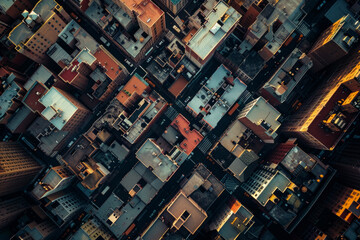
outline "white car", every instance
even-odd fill
[[[125,59],[125,62],[131,67],[133,67],[133,64],[127,59]]]
[[[161,46],[165,41],[166,40],[161,40],[158,45]]]
[[[175,25],[173,25],[173,29],[177,32],[180,33],[181,32],[180,28]]]
[[[149,62],[154,58],[151,56],[146,60],[147,63],[151,63]]]

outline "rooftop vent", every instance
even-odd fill
[[[26,18],[28,17],[29,13],[27,10],[24,10],[22,14],[23,17]]]

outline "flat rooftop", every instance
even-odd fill
[[[14,1],[12,0],[4,0],[0,2],[0,9],[4,12],[6,12],[14,3]]]
[[[239,142],[247,129],[247,127],[237,120],[235,120],[224,133],[219,142],[225,148],[236,156],[239,156],[243,150],[243,148],[235,143]]]
[[[183,115],[179,114],[173,121],[170,125],[176,129],[185,139],[180,143],[180,147],[183,149],[186,154],[190,154],[202,140],[204,138],[203,137],[196,129],[190,130],[190,123]]]
[[[142,237],[143,240],[157,240],[162,238],[169,228],[168,229],[167,225],[158,218],[154,223],[146,232]]]
[[[13,29],[10,33],[8,37],[15,45],[19,45],[21,43],[26,43],[29,38],[35,34],[31,28],[24,22],[25,18],[22,22],[15,27]],[[30,13],[33,11],[41,17],[43,21],[47,21],[48,18],[54,14],[55,13],[51,10],[57,5],[59,5],[53,0],[40,0],[31,11],[29,10]],[[30,14],[29,14],[28,18],[30,18]]]
[[[125,205],[122,205],[125,203],[118,197],[113,192],[98,210],[94,210],[95,214],[110,231],[118,238],[122,235],[140,213],[144,209],[146,205],[136,196],[129,202]],[[108,222],[109,216],[113,214],[116,211],[119,216],[114,223],[110,226]]]
[[[93,64],[96,59],[90,52],[90,50],[86,48],[83,48],[78,54],[71,62],[68,66],[63,69],[59,74],[59,77],[65,81],[66,82],[70,83],[80,74],[79,70],[81,66],[81,64],[86,64],[90,66]]]
[[[135,97],[132,95],[136,95],[141,96],[149,87],[149,85],[142,77],[135,73],[131,78],[121,90],[116,97],[117,100],[122,104],[126,106],[126,105],[129,100],[129,99]]]
[[[123,33],[118,36],[115,40],[135,59],[151,39],[151,36],[146,33],[140,28],[132,35],[135,39],[135,41],[124,34]]]
[[[257,75],[263,68],[265,64],[265,63],[264,59],[260,56],[258,52],[254,50],[251,50],[249,54],[241,63],[239,67],[249,78],[254,79]],[[245,44],[246,42],[247,41],[243,41],[242,44]],[[236,54],[239,55],[239,53]]]
[[[346,15],[338,20],[339,21],[335,22],[331,28],[330,34],[328,36],[324,41],[322,44],[324,44],[329,41],[333,40],[335,42],[341,47],[342,47],[344,51],[349,51],[351,47],[351,44],[347,44],[351,36],[352,37],[358,40],[359,36],[357,32],[359,31],[360,23],[354,18],[350,15]],[[349,36],[347,41],[344,40],[344,36]]]
[[[145,100],[149,102],[149,107],[141,112],[135,121],[123,136],[127,140],[131,143],[134,143],[139,137],[147,128],[151,126],[152,121],[158,116],[158,114],[162,112],[167,105],[167,103],[161,96],[154,92],[151,93],[154,93],[150,96],[157,98],[151,99],[149,98]],[[130,115],[128,119],[133,117],[133,115],[136,116],[137,109]]]
[[[191,197],[202,209],[206,210],[210,208],[210,207],[221,194],[225,188],[223,184],[202,164],[199,164],[187,181],[182,187],[182,190],[186,197]]]
[[[312,66],[312,60],[304,54],[298,49],[296,48],[277,71],[274,74],[270,79],[262,88],[265,90],[281,103],[285,102],[287,98],[292,91],[297,85],[303,77]]]
[[[215,7],[217,11],[211,11],[207,17],[206,16],[207,21],[204,27],[200,28],[188,43],[188,47],[194,52],[202,59],[205,59],[216,46],[224,39],[226,35],[238,21],[241,16],[234,8],[230,7],[224,2],[220,1]]]
[[[152,27],[152,25],[160,19],[164,13],[157,5],[150,0],[123,0],[122,3],[127,6],[127,8],[131,11],[135,12],[137,14],[137,18],[144,24],[150,28]]]
[[[8,77],[7,83],[9,84],[7,88],[5,90],[0,96],[0,119],[5,115],[8,110],[13,104],[14,103],[13,101],[14,99],[18,99],[19,96],[18,93],[21,89],[21,88],[17,83],[13,81],[9,82],[9,78]]]
[[[68,136],[69,132],[61,131],[53,131],[54,128],[49,121],[46,120],[42,117],[38,117],[27,129],[27,131],[39,140],[38,146],[44,153],[48,155],[52,154],[54,149],[64,138]]]
[[[133,189],[136,184],[141,185],[141,189],[135,194],[146,204],[150,203],[150,202],[162,187],[165,183],[160,180],[147,168],[140,162],[138,162],[133,169],[128,172],[121,181],[120,183],[129,193]]]
[[[71,20],[59,34],[59,38],[61,39],[71,47],[75,46],[79,49],[83,49],[85,48],[89,49],[92,54],[94,54],[97,50],[99,46],[99,43],[93,38],[82,28],[80,26],[75,20]]]
[[[24,95],[23,103],[34,112],[38,112],[40,114],[45,108],[45,107],[39,100],[48,90],[44,85],[38,82],[36,82],[29,90],[25,96]]]
[[[176,97],[178,97],[185,88],[187,86],[188,82],[183,76],[181,76],[177,79],[176,79],[174,83],[168,88],[169,92],[175,96]]]
[[[56,88],[52,87],[48,92],[39,99],[39,102],[46,108],[40,114],[53,124],[58,130],[62,129],[70,118],[74,115],[78,108],[68,99]]]
[[[221,228],[219,232],[220,235],[226,240],[235,239],[241,234],[247,230],[248,230],[248,228],[252,226],[250,222],[254,215],[247,209],[241,204],[237,212],[233,213],[226,222]]]
[[[316,105],[316,108],[312,112],[311,116],[315,116],[312,121],[307,121],[308,125],[302,125],[301,131],[307,127],[307,131],[321,142],[330,149],[333,149],[337,144],[345,133],[345,131],[339,131],[333,132],[328,130],[322,126],[322,121],[326,119],[331,111],[337,106],[337,102],[342,99],[346,99],[351,92],[351,91],[341,86],[337,86],[339,87],[334,88],[323,98],[321,103]],[[342,111],[346,118],[346,125],[345,130],[349,127],[359,113],[349,113]]]
[[[130,27],[132,20],[131,18],[124,10],[111,0],[105,0],[106,5],[107,4],[106,8],[119,23],[126,29],[127,29]]]
[[[148,168],[150,167],[153,173],[163,182],[167,181],[173,174],[178,168],[178,165],[174,162],[167,156],[163,154],[159,146],[156,145],[152,139],[147,139],[145,142],[136,153],[137,157],[144,166]]]
[[[167,211],[169,213],[176,219],[178,219],[178,221],[182,221],[183,226],[192,234],[194,234],[199,227],[200,227],[207,217],[207,215],[205,211],[196,203],[191,198],[187,198],[185,194],[181,191],[180,191],[168,208]],[[189,216],[188,217],[185,221],[183,220],[182,215],[185,213],[183,212],[187,212]]]
[[[268,201],[273,193],[278,189],[279,190],[283,193],[291,182],[290,181],[284,174],[279,171],[277,173],[274,178],[272,178],[262,191],[257,198],[257,200],[261,205],[265,206]]]
[[[259,158],[257,154],[253,151],[248,149],[244,149],[240,156],[235,159],[230,165],[228,168],[234,175],[239,181],[243,182],[247,180],[250,175],[255,169],[257,165],[257,161]]]
[[[94,56],[98,65],[102,66],[105,71],[106,76],[107,76],[113,81],[118,78],[122,70],[121,66],[122,66],[120,62],[103,47],[101,46],[95,51]]]
[[[72,61],[73,58],[70,55],[70,54],[65,51],[58,43],[55,43],[51,46],[50,46],[46,53],[47,53],[48,56],[61,66],[63,66],[68,63]]]
[[[300,165],[304,167],[309,167],[307,168],[312,169],[316,163],[316,160],[306,153],[300,148],[297,145],[290,150],[281,162],[282,165],[292,173],[294,172],[296,168]]]
[[[80,162],[86,160],[95,150],[95,148],[88,139],[84,137],[80,137],[71,147],[63,156],[63,159],[73,171],[77,174],[80,172],[77,166]]]
[[[24,85],[24,87],[28,92],[32,88],[35,82],[38,82],[44,84],[45,86],[49,86],[47,84],[48,81],[53,79],[54,77],[51,71],[47,69],[44,65],[40,65],[28,80]]]
[[[12,132],[18,131],[22,128],[24,132],[28,126],[34,119],[36,115],[33,113],[31,111],[28,107],[24,106],[21,106],[18,111],[15,112],[11,117],[6,125],[7,128]]]
[[[206,121],[213,129],[221,119],[246,89],[247,87],[240,79],[236,78],[235,79],[231,76],[231,72],[223,65],[220,65],[210,78],[203,86],[187,105],[188,108],[197,115],[201,112],[205,115],[202,120]]]
[[[246,110],[245,109],[246,112],[245,117],[251,122],[257,125],[261,125],[261,124],[264,120],[270,127],[273,131],[273,132],[267,135],[271,135],[276,132],[276,130],[280,127],[281,123],[277,121],[278,119],[281,115],[281,113],[279,112],[269,103],[262,97],[260,97],[251,102],[244,108],[247,108],[248,106],[252,106]],[[238,115],[242,115],[243,113],[242,112]],[[264,130],[266,130],[265,127]]]
[[[285,35],[289,34],[289,32],[294,30],[299,19],[303,15],[301,8],[305,1],[303,0],[280,0],[274,5],[268,4],[258,16],[256,21],[254,23],[250,28],[251,33],[259,39],[267,32],[268,26],[272,24],[277,18],[283,26],[283,29],[279,28],[277,34],[284,30]]]

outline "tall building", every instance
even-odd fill
[[[326,206],[332,211],[333,215],[334,214],[342,219],[350,224],[354,219],[360,218],[360,191],[350,188],[336,182],[327,196]]]
[[[1,229],[13,221],[19,216],[27,209],[30,207],[27,201],[21,196],[16,196],[18,197],[12,197],[4,199],[0,199],[0,229]]]
[[[98,239],[109,240],[113,239],[111,234],[107,231],[103,227],[100,221],[96,218],[91,218],[93,219],[88,219],[88,221],[82,225],[80,229],[75,233],[71,239]]]
[[[19,143],[15,142],[0,142],[0,196],[2,196],[22,190],[28,185],[41,170],[42,166],[31,157]]]
[[[38,240],[49,239],[54,238],[56,234],[58,229],[55,224],[50,221],[46,220],[44,220],[40,222],[33,221],[29,223],[26,225],[21,229],[13,236],[12,236],[11,240]]]
[[[230,7],[222,1],[221,1],[214,7],[215,11],[210,11],[200,28],[196,32],[187,44],[186,47],[186,56],[199,67],[203,66],[213,55],[216,49],[231,33],[234,29],[239,20],[240,20],[241,16],[234,8]]]
[[[331,164],[338,170],[339,176],[339,181],[346,186],[360,190],[360,158],[359,160],[360,152],[360,146],[359,135],[357,134],[352,137],[352,138],[347,140],[341,148],[341,150],[337,151],[331,161]]]
[[[57,167],[52,167],[35,187],[32,191],[33,196],[38,199],[40,199],[62,190],[68,187],[71,183],[74,177],[74,176],[70,170],[66,167],[62,166],[55,166]]]
[[[116,0],[115,2],[128,14],[133,21],[136,19],[141,29],[145,32],[152,37],[152,42],[158,39],[166,28],[165,21],[165,13],[154,3],[150,0]]]
[[[212,75],[202,86],[195,96],[188,102],[186,109],[195,117],[199,117],[200,121],[205,124],[205,126],[211,129],[216,127],[218,123],[230,108],[235,104],[238,99],[245,91],[247,87],[239,78],[235,78],[230,74],[232,74],[224,65],[220,65],[216,71]]]
[[[46,197],[41,200],[42,204],[41,206],[46,212],[53,221],[60,227],[67,222],[83,208],[85,203],[83,199],[74,191],[62,191],[55,193]]]
[[[253,131],[256,135],[266,143],[273,143],[277,135],[276,130],[280,127],[281,123],[277,119],[282,115],[275,108],[262,97],[260,97],[248,103],[243,109],[238,116],[238,120],[248,128]]]
[[[188,2],[188,0],[161,0],[161,1],[172,13],[176,15],[179,11],[183,9]]]
[[[305,0],[280,0],[278,1],[256,1],[257,3],[262,2],[269,2],[260,13],[257,17],[256,21],[248,28],[245,39],[241,45],[241,48],[245,50],[251,50],[257,43],[259,47],[263,47],[259,50],[259,54],[266,62],[273,57],[287,40],[298,26],[299,26],[306,15],[302,7],[305,5]]]
[[[24,11],[22,14],[24,18],[22,22],[12,29],[8,37],[8,38],[16,47],[14,49],[38,63],[46,63],[49,58],[47,57],[46,52],[51,45],[55,43],[58,38],[58,34],[63,30],[66,25],[71,19],[69,15],[65,11],[55,0],[40,0],[31,11]]]
[[[16,19],[17,19],[24,10],[32,8],[34,6],[33,1],[29,0],[14,0],[10,1],[1,1],[0,4],[0,21],[10,24]]]
[[[359,39],[359,35],[360,23],[350,15],[348,15],[341,18],[333,24],[326,30],[322,34],[309,52],[308,55],[312,60],[314,64],[313,71],[317,72],[344,56],[347,55],[354,43]]]
[[[198,164],[190,176],[189,176],[183,181],[181,189],[177,193],[157,217],[142,234],[142,239],[147,240],[160,240],[165,234],[171,238],[180,237],[184,239],[189,238],[190,235],[194,235],[204,222],[208,216],[206,211],[210,208],[222,193],[225,188],[223,184],[202,164]]]
[[[242,188],[250,195],[260,204],[264,207],[271,199],[272,194],[277,190],[284,192],[287,188],[291,182],[285,175],[285,174],[278,170],[272,167],[268,166],[261,165],[252,175],[249,180],[242,185]]]
[[[315,94],[311,101],[309,99],[308,103],[298,110],[298,112],[293,115],[285,126],[284,131],[290,136],[298,137],[300,141],[309,146],[318,149],[329,150],[333,150],[339,142],[347,130],[358,115],[359,107],[354,107],[355,112],[349,111],[346,107],[342,106],[342,103],[347,102],[349,97],[353,99],[349,102],[355,103],[359,97],[354,98],[354,94],[347,88],[343,85],[338,85],[329,92],[323,89],[319,89],[320,96]]]
[[[360,90],[359,72],[360,66],[359,58],[360,60],[359,47],[353,51],[345,58],[340,59],[334,67],[333,71],[329,72],[329,77],[303,105],[296,113],[292,115],[284,126],[283,131],[290,136],[298,138],[300,142],[313,148],[327,150],[333,150],[342,138],[347,130],[349,129],[359,113],[359,108],[358,103],[360,95],[356,92]]]
[[[216,213],[209,225],[209,230],[216,230],[219,234],[224,240],[231,240],[240,239],[240,235],[245,233],[253,226],[254,222],[253,218],[254,216],[249,210],[236,199],[232,197],[228,202],[221,207],[219,212]]]
[[[264,84],[260,90],[261,95],[266,99],[274,106],[284,103],[293,92],[293,91],[308,71],[313,65],[311,59],[304,53],[297,48],[295,49],[285,61],[284,61],[280,67],[269,80]]]
[[[124,107],[129,108],[135,104],[142,96],[144,94],[145,94],[149,93],[150,89],[149,85],[142,77],[135,73],[132,77],[125,85],[121,90],[116,97],[116,98]]]
[[[53,87],[43,95],[38,101],[42,106],[41,115],[59,130],[72,132],[78,129],[84,122],[84,120],[89,116],[90,112],[87,108],[70,94],[56,87]]]
[[[15,72],[10,72],[4,68],[0,68],[0,78],[2,82],[2,87],[0,90],[0,102],[1,106],[0,111],[0,124],[6,124],[10,118],[17,109],[21,105],[21,101],[26,91],[23,87],[22,82],[24,82],[25,78]]]

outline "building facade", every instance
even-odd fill
[[[31,157],[19,143],[13,142],[0,142],[0,196],[2,196],[19,191],[23,190],[35,177],[41,170],[42,166]]]
[[[315,73],[323,69],[327,66],[346,55],[359,37],[359,30],[360,24],[352,16],[348,15],[341,18],[333,24],[326,30],[322,34],[307,55],[313,60],[314,65],[312,69]]]
[[[188,2],[188,0],[161,0],[161,1],[172,13],[176,15],[179,11],[183,9]]]
[[[16,196],[18,197],[13,197],[6,199],[1,199],[0,202],[0,229],[1,229],[13,221],[27,209],[30,207],[27,201],[21,196]]]
[[[41,180],[35,187],[32,191],[33,196],[38,199],[40,199],[62,190],[68,187],[71,183],[74,177],[74,176],[70,170],[66,167],[62,166],[58,166],[51,168]]]
[[[31,11],[24,11],[22,14],[24,17],[23,21],[11,30],[8,38],[15,46],[15,50],[38,63],[46,63],[49,58],[47,57],[46,52],[51,45],[55,43],[58,38],[59,33],[64,29],[66,25],[71,19],[71,18],[59,4],[53,0],[40,0]]]

